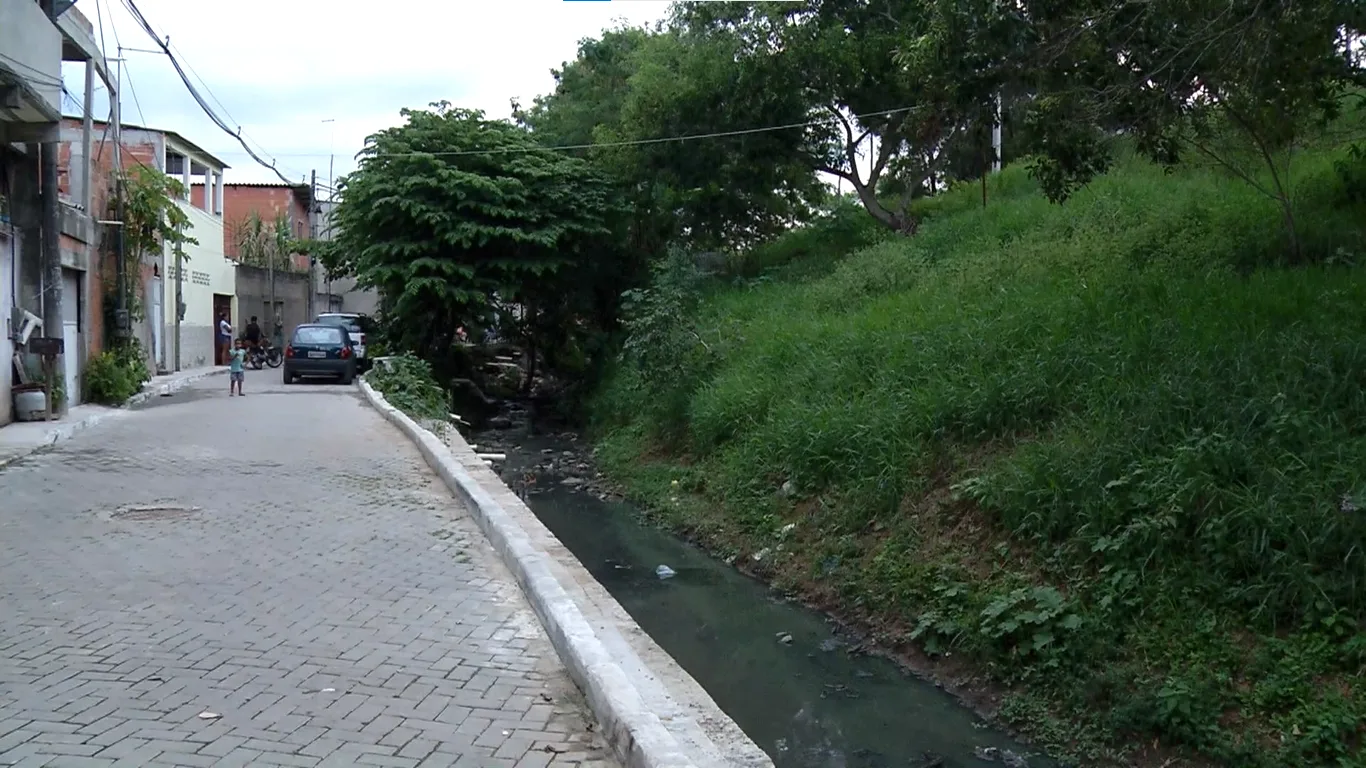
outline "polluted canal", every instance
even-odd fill
[[[781,768],[983,768],[990,766],[1045,768],[1059,765],[991,727],[946,692],[908,673],[888,659],[851,651],[856,639],[843,634],[825,616],[785,599],[764,585],[676,537],[642,522],[636,509],[622,503],[602,500],[591,488],[592,471],[579,452],[584,446],[570,437],[531,434],[519,425],[509,429],[482,431],[470,437],[481,449],[508,453],[500,473],[539,518],[644,629]]]

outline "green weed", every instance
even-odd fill
[[[1121,744],[1154,737],[1209,759],[1248,765],[1346,765],[1358,759],[1366,708],[1359,629],[1366,616],[1366,274],[1366,205],[1360,152],[1341,147],[1302,154],[1294,164],[1298,230],[1311,266],[1285,266],[1286,241],[1277,206],[1245,184],[1204,168],[1171,173],[1132,159],[1059,206],[1046,203],[1020,168],[992,178],[985,208],[975,186],[920,203],[927,221],[916,238],[875,240],[848,254],[849,240],[805,230],[753,257],[760,265],[790,252],[807,261],[827,253],[825,269],[700,286],[680,325],[706,344],[706,357],[676,355],[673,375],[623,361],[597,399],[595,414],[604,465],[658,510],[663,485],[685,476],[705,504],[665,514],[673,525],[712,530],[714,544],[758,547],[786,519],[807,519],[812,534],[797,543],[805,582],[834,589],[850,610],[897,624],[931,652],[958,651]]]

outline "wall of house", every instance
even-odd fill
[[[315,304],[317,312],[352,312],[374,316],[378,312],[379,296],[375,290],[359,290],[354,279],[348,278],[333,279],[327,273],[326,269],[320,266],[315,271]],[[318,204],[317,223],[317,240],[326,241],[333,239],[333,231],[331,217],[337,203],[329,200],[320,200]]]
[[[11,325],[11,316],[14,303],[13,289],[15,285],[17,261],[14,257],[17,246],[17,232],[11,229],[4,215],[0,215],[0,321],[3,325],[4,334],[0,341],[0,426],[9,423],[13,419],[11,389],[13,382],[12,366],[14,349],[11,336],[17,329]]]
[[[0,0],[0,50],[6,54],[0,61],[0,68],[13,72],[21,82],[37,96],[43,110],[51,114],[53,121],[61,111],[62,39],[61,34],[39,5],[31,0]]]
[[[79,171],[82,158],[83,127],[80,121],[68,119],[62,122],[59,161],[59,191],[63,198],[74,203],[83,203],[82,177]],[[93,128],[92,143],[92,165],[91,176],[94,193],[93,211],[98,214],[97,218],[105,218],[112,193],[112,176],[114,168],[114,143],[104,124],[96,121]],[[155,131],[125,127],[122,132],[121,149],[121,166],[126,169],[142,166],[161,170],[163,138]]]
[[[329,311],[375,315],[378,309],[378,295],[374,290],[358,290],[354,278],[344,278],[329,280],[322,279],[317,302],[318,312]],[[320,274],[326,270],[319,269]]]
[[[102,351],[106,338],[105,296],[116,282],[114,258],[104,256],[112,253],[112,244],[102,240],[111,234],[111,228],[96,226],[97,236],[86,278],[84,297],[88,312],[84,324],[90,330],[83,335],[91,356]],[[92,219],[114,218],[110,207],[113,196],[114,164],[114,143],[104,124],[96,121],[93,131],[91,153]],[[150,371],[157,369],[153,328],[160,321],[152,313],[154,302],[145,290],[160,262],[161,253],[153,253],[128,256],[141,258],[143,282],[131,290],[135,301],[131,315],[131,333],[142,345]],[[78,206],[84,202],[81,172],[83,127],[79,120],[66,119],[62,123],[59,163],[59,190],[64,201]],[[141,166],[161,170],[164,139],[160,133],[144,129],[124,127],[121,139],[121,165],[125,170]]]
[[[291,187],[280,185],[258,184],[237,184],[225,183],[224,188],[224,254],[236,260],[238,253],[236,231],[254,211],[269,224],[280,214],[284,213],[290,222],[292,238],[301,239],[309,237],[309,217],[307,209]],[[204,193],[203,184],[195,184],[192,188],[192,201],[197,205],[203,205]]]
[[[260,319],[261,330],[268,335],[272,333],[272,314],[270,310],[270,280],[268,271],[260,268],[238,265],[236,269],[237,300],[241,328],[245,328],[247,322],[253,314]],[[272,342],[284,344],[298,325],[311,321],[309,313],[309,301],[310,281],[306,274],[282,272],[277,271],[275,277],[275,305],[280,311],[283,340],[272,337]]]
[[[186,308],[180,327],[180,370],[212,365],[214,361],[214,339],[217,321],[213,314],[215,293],[232,297],[233,307],[229,318],[236,329],[241,327],[236,306],[236,280],[235,263],[225,258],[222,250],[223,236],[223,220],[185,201],[178,201],[191,223],[189,233],[198,243],[186,247],[187,258],[183,266],[184,273],[181,282],[182,299]],[[175,295],[176,273],[173,254],[167,252],[163,292],[166,324],[164,335],[168,367],[175,368]]]

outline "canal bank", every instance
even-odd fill
[[[505,483],[518,492],[535,515],[630,615],[781,768],[881,768],[889,766],[960,768],[1058,765],[990,725],[953,696],[881,655],[866,653],[864,639],[676,537],[643,521],[640,511],[619,499],[593,467],[584,445],[571,434],[533,434],[515,411],[509,427],[470,435],[480,450],[507,455],[497,468]]]
[[[571,677],[586,696],[602,733],[626,768],[769,768],[773,763],[678,664],[653,641],[453,429],[444,422],[419,424],[386,401],[364,378],[358,384],[364,398],[413,442],[423,457],[477,523],[490,546],[514,576]]]

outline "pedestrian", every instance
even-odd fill
[[[221,350],[220,359],[220,364],[226,364],[228,360],[230,346],[232,342],[233,329],[228,319],[228,313],[222,312],[219,317],[217,337],[218,335],[218,343]]]
[[[235,347],[229,354],[230,397],[234,395],[234,388],[236,396],[244,396],[242,389],[244,381],[244,362],[246,354],[244,343],[240,338],[235,342]]]
[[[262,333],[256,316],[251,316],[250,320],[245,329],[244,336],[250,348],[257,348],[260,344]]]

